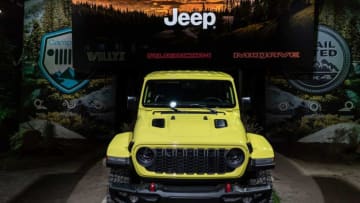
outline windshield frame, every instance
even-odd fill
[[[196,109],[203,108],[201,109],[212,108],[235,108],[237,105],[237,97],[236,90],[232,81],[230,80],[213,79],[209,80],[199,79],[150,79],[152,80],[147,80],[143,87],[143,89],[141,101],[142,106],[148,108],[170,108],[170,102],[174,102],[172,100],[167,103],[162,104],[156,103],[146,103],[147,96],[149,89],[149,84],[150,82],[159,81],[175,81],[173,82],[180,81],[220,81],[228,84],[227,88],[229,88],[228,92],[229,92],[231,100],[230,103],[214,103],[212,104],[201,102],[200,103],[195,101],[189,103],[183,102],[179,103],[176,107],[177,108]]]

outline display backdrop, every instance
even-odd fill
[[[360,18],[359,13],[360,1],[346,1],[326,0],[321,3],[318,29],[317,50],[312,72],[295,71],[284,74],[269,74],[266,91],[267,99],[267,127],[268,135],[273,141],[305,143],[313,146],[317,149],[321,149],[320,145],[327,145],[334,153],[349,155],[355,152],[360,153],[360,118],[360,66],[359,62],[360,58],[359,52],[360,44]]]
[[[149,67],[160,66],[164,68],[195,67],[199,68],[236,66],[247,67],[265,67],[271,64],[278,69],[282,67],[288,69],[306,69],[311,66],[313,60],[314,34],[314,19],[315,5],[314,1],[304,0],[222,0],[218,1],[194,0],[155,1],[149,0],[130,1],[126,0],[73,0],[73,11],[74,63],[79,71],[85,72],[113,70],[120,71],[127,68],[145,69]]]
[[[226,69],[226,63],[239,68],[263,67],[267,69],[266,92],[266,124],[263,128],[267,137],[273,142],[324,144],[332,146],[344,146],[352,152],[359,151],[360,79],[359,30],[360,20],[358,16],[359,1],[343,2],[332,0],[320,1],[318,24],[316,28],[316,52],[312,53],[311,66],[297,64],[298,69],[291,68],[292,60],[299,63],[298,59],[284,58],[261,59],[261,55],[251,58],[233,59],[234,52],[247,51],[269,53],[275,51],[286,51],[302,50],[299,46],[290,50],[285,42],[300,43],[303,35],[299,33],[298,40],[275,41],[278,46],[270,46],[270,42],[264,39],[278,39],[278,36],[284,37],[284,29],[280,26],[273,30],[272,25],[284,25],[282,19],[290,19],[290,25],[303,25],[307,28],[314,22],[312,14],[314,1],[287,1],[289,18],[280,15],[276,18],[259,18],[255,18],[256,6],[265,5],[266,1],[226,2],[218,7],[209,2],[200,7],[184,7],[184,3],[176,3],[177,6],[159,6],[159,2],[148,2],[144,8],[142,1],[129,5],[124,11],[121,2],[111,4],[107,1],[95,1],[90,2],[50,0],[27,0],[25,4],[23,65],[22,72],[22,112],[20,135],[34,129],[45,134],[49,121],[59,131],[66,129],[66,134],[83,137],[114,135],[115,106],[114,101],[114,78],[110,75],[114,69],[120,71],[129,68],[135,76],[136,68],[142,69],[157,67],[195,67],[208,68],[221,61]],[[191,22],[190,16],[196,16],[192,26],[186,25],[165,26],[164,18],[168,15],[171,22],[173,12],[172,7],[178,8],[178,16],[185,11],[189,13],[190,22],[185,14],[181,15],[181,23]],[[245,5],[250,6],[253,12],[241,25],[237,24],[235,13],[236,9],[244,9]],[[53,48],[41,42],[49,41],[59,33],[72,34],[65,40],[51,41]],[[200,14],[191,14],[197,10],[201,15],[207,12],[209,24],[200,23]],[[132,79],[123,77],[124,85],[132,84]],[[213,26],[210,12],[215,12],[216,22]],[[59,68],[60,59],[65,64],[65,54],[68,66]],[[289,68],[273,63],[263,63],[267,61],[288,64]],[[262,33],[263,39],[258,42],[255,33]],[[229,19],[226,29],[223,19]],[[249,46],[264,43],[269,46]],[[113,26],[122,22],[125,27]],[[211,50],[214,46],[218,48],[218,52]],[[142,21],[137,18],[151,20],[155,21]],[[165,8],[166,12],[161,13],[161,8]],[[155,27],[144,26],[146,23]],[[223,51],[228,46],[229,52]],[[96,75],[94,70],[100,70]]]
[[[100,75],[81,75],[73,64],[73,53],[71,9],[71,0],[26,0],[24,6],[25,13],[24,26],[24,37],[23,64],[22,73],[23,77],[22,84],[22,115],[19,133],[16,135],[21,139],[24,135],[32,137],[35,131],[45,137],[50,137],[72,139],[97,138],[108,138],[113,136],[114,132],[115,107],[114,100],[115,100],[113,83],[115,78],[109,73]]]

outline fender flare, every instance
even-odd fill
[[[250,155],[250,168],[255,170],[260,169],[266,169],[273,168],[275,167],[275,163],[274,158],[275,158],[274,151],[271,145],[263,136],[251,133],[248,133],[247,136],[249,140],[250,144],[252,148],[252,151]]]
[[[117,134],[111,141],[107,149],[107,156],[115,157],[128,158],[130,157],[129,147],[129,143],[131,142],[133,132],[125,132],[123,133]]]

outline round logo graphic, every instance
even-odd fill
[[[292,78],[297,78],[289,80],[289,83],[299,90],[309,93],[316,94],[320,94],[328,92],[341,85],[347,76],[349,72],[351,64],[351,56],[349,48],[347,44],[343,38],[336,32],[330,28],[323,25],[319,25],[318,30],[317,46],[316,55],[312,72],[301,72],[293,73],[296,75],[292,75]]]

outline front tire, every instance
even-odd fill
[[[112,184],[130,184],[131,180],[130,175],[130,171],[129,169],[124,167],[125,168],[111,168],[108,181],[109,186]],[[125,201],[117,199],[115,201],[108,189],[106,197],[106,202],[109,203],[125,203]]]
[[[255,186],[268,185],[272,186],[272,178],[271,171],[269,170],[260,170],[262,171],[257,171],[253,173],[251,177],[249,178],[248,183],[251,186]]]
[[[249,197],[244,198],[243,201],[245,203],[273,203],[272,186],[273,179],[272,178],[271,171],[269,170],[262,170],[260,171],[252,172],[248,177],[246,180],[246,185],[247,187],[256,186],[265,186],[269,185],[272,189],[268,192],[264,193],[257,193]]]
[[[110,183],[121,184],[129,184],[130,182],[130,170],[127,168],[111,168],[109,176],[109,185]]]

